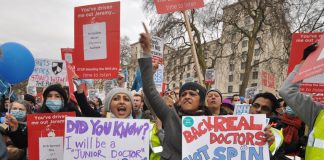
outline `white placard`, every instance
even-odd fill
[[[150,134],[149,130],[150,126],[149,120],[135,119],[119,119],[97,118],[75,117],[66,117],[65,125],[64,150],[64,160],[86,159],[97,160],[149,160],[149,138]]]
[[[234,110],[233,115],[236,115],[249,114],[250,104],[235,104],[235,106]]]
[[[41,59],[40,59],[35,59],[35,67],[33,72],[29,79],[28,84],[28,86],[42,87],[46,87],[52,84],[54,84],[58,83],[64,85],[66,85],[67,77],[66,62],[62,60]]]
[[[191,160],[195,159],[204,160],[208,159],[211,160],[217,159],[222,160],[269,160],[269,148],[264,136],[264,129],[266,125],[266,114],[257,114],[253,115],[209,116],[182,116],[182,160]]]
[[[59,160],[63,159],[63,137],[40,137],[39,140],[39,154],[40,160]]]
[[[162,92],[163,81],[164,65],[160,65],[159,63],[159,66],[153,77],[154,79],[154,81],[156,88],[158,92]]]
[[[101,22],[99,23],[87,24],[83,25],[83,32],[84,52],[84,60],[89,60],[106,59],[107,57],[106,28],[106,24],[105,22]]]

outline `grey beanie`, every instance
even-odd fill
[[[105,110],[106,112],[110,112],[110,104],[112,99],[115,94],[119,93],[123,93],[127,95],[128,95],[129,99],[130,98],[132,106],[132,111],[134,106],[134,100],[132,95],[130,91],[129,91],[125,88],[114,88],[108,92],[106,96],[104,104]],[[131,111],[133,112],[131,114],[135,112]]]

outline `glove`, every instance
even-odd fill
[[[315,51],[318,45],[317,43],[314,43],[304,49],[303,57],[302,60],[304,60],[314,51]]]

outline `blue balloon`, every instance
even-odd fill
[[[34,58],[29,50],[21,44],[13,42],[8,42],[1,45],[0,49],[2,53],[0,53],[0,78],[5,80],[6,81],[11,84],[14,84],[19,83],[25,80],[31,75],[33,71],[35,66],[35,62]]]

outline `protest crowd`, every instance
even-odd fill
[[[216,160],[235,159],[250,160],[255,159],[288,160],[296,158],[310,160],[324,160],[324,105],[314,101],[311,97],[300,91],[302,81],[292,82],[295,76],[306,59],[320,47],[318,43],[313,43],[303,49],[303,57],[285,80],[279,91],[279,96],[269,92],[256,93],[252,98],[247,98],[242,95],[234,94],[229,97],[223,95],[222,90],[201,84],[197,81],[187,82],[182,85],[165,89],[160,93],[156,88],[153,76],[157,72],[158,66],[153,60],[151,35],[144,23],[145,32],[140,34],[139,42],[143,52],[138,59],[139,69],[136,80],[141,82],[134,82],[132,89],[125,86],[126,76],[120,69],[117,77],[111,81],[116,84],[103,96],[90,96],[85,86],[89,83],[75,74],[68,79],[68,85],[58,83],[46,85],[40,95],[25,94],[19,98],[15,97],[11,89],[11,84],[7,85],[7,94],[1,94],[0,112],[1,116],[0,133],[0,160],[20,160],[33,159],[38,156],[40,160],[50,156],[57,156],[66,159],[78,159],[161,160]],[[42,128],[37,129],[38,122],[42,123],[42,115],[50,116],[52,120],[44,123]],[[109,142],[99,139],[107,136],[115,137],[119,140]],[[8,76],[0,72],[1,83],[9,79],[3,78]],[[58,134],[64,141],[64,147],[58,143]],[[0,47],[1,55],[6,53],[5,47]],[[138,146],[145,146],[133,149],[126,146]],[[45,153],[44,147],[53,147]],[[75,137],[81,138],[80,143],[76,142]],[[61,127],[52,127],[61,122]],[[136,139],[127,139],[133,135]],[[143,130],[143,137],[139,136]],[[117,144],[123,147],[116,147]],[[29,78],[29,74],[24,80]]]

